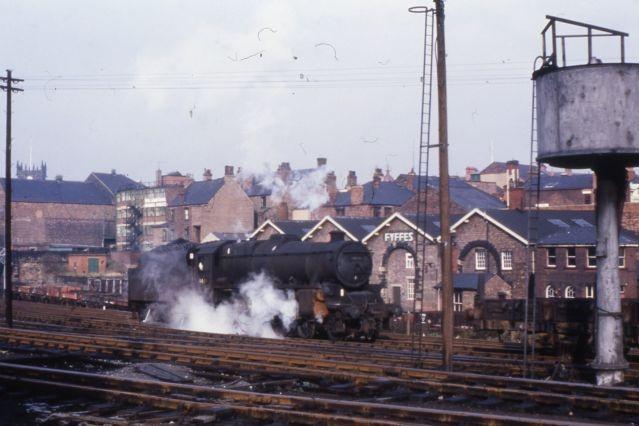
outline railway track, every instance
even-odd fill
[[[47,356],[15,356],[0,364],[0,383],[13,389],[45,389],[109,400],[119,404],[134,402],[163,411],[220,416],[225,415],[257,421],[280,419],[292,422],[336,424],[378,424],[442,422],[497,424],[567,424],[567,420],[577,422],[636,422],[639,418],[639,390],[631,387],[599,388],[586,384],[518,378],[521,360],[512,348],[498,342],[485,343],[483,355],[457,355],[454,373],[438,370],[439,361],[435,343],[425,338],[424,349],[432,348],[421,368],[414,368],[409,350],[392,344],[392,339],[373,345],[354,342],[335,342],[294,339],[275,340],[175,330],[139,323],[128,314],[73,308],[28,305],[18,307],[16,329],[0,328],[0,345],[7,351],[43,354]],[[78,360],[107,365],[139,365],[161,363],[186,368],[199,378],[216,379],[206,385],[114,376],[110,370],[83,371]],[[534,368],[546,375],[553,361],[540,361]],[[459,348],[472,346],[472,341],[460,339]],[[59,363],[67,357],[73,361]]]

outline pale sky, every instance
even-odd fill
[[[47,161],[50,178],[59,173],[69,180],[83,179],[91,172],[115,169],[137,180],[152,181],[155,169],[193,173],[199,179],[205,166],[220,177],[226,164],[257,170],[288,160],[294,168],[313,167],[316,157],[325,156],[343,184],[348,170],[356,170],[361,181],[369,180],[374,167],[390,167],[392,175],[408,171],[414,162],[419,134],[420,83],[424,17],[407,12],[413,1],[142,1],[45,1],[0,0],[0,70],[11,68],[16,78],[24,78],[24,93],[14,95],[14,161],[28,161],[31,149],[34,162]],[[467,164],[482,168],[491,160],[491,145],[495,160],[528,159],[530,133],[531,75],[534,58],[541,53],[540,32],[550,14],[631,33],[626,42],[627,61],[639,62],[639,0],[596,1],[449,0],[446,4],[446,35],[449,89],[449,132],[451,173],[462,175]],[[616,43],[595,40],[594,54],[604,60],[617,57]],[[583,62],[583,49],[577,40],[567,46],[568,59]],[[1,94],[2,127],[4,133],[5,94]],[[432,137],[436,138],[436,119],[433,115]]]

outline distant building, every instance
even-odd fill
[[[26,165],[20,162],[16,162],[16,175],[18,179],[33,180],[46,180],[47,174],[47,166],[45,162],[41,162],[40,166],[30,164]]]
[[[173,198],[168,201],[168,231],[171,235],[171,239],[182,238],[195,242],[201,242],[208,234],[225,233],[237,234],[250,232],[254,227],[254,204],[235,178],[233,166],[226,166],[224,177],[213,180],[210,170],[205,170],[204,180],[191,182],[183,191],[179,191]]]
[[[43,249],[53,247],[105,247],[115,243],[115,202],[112,189],[94,179],[95,172],[85,182],[65,181],[60,177],[55,180],[37,180],[13,179],[13,187],[12,201],[13,225],[12,241],[15,249]],[[137,184],[125,176],[113,174],[113,177],[128,185]],[[0,198],[5,196],[5,180],[0,178]],[[1,223],[0,232],[4,236],[4,222]],[[0,214],[4,215],[4,206],[0,206]]]
[[[509,195],[511,209],[526,209],[537,206],[543,209],[566,210],[593,210],[595,205],[594,192],[594,174],[541,174],[539,182],[539,199],[536,193],[537,186],[536,182],[528,181],[518,188],[511,189]]]

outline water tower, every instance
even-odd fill
[[[597,259],[595,360],[593,364],[599,385],[611,385],[623,381],[624,371],[628,366],[623,354],[623,327],[621,313],[620,281],[618,267],[620,219],[626,191],[626,167],[639,166],[639,64],[625,63],[624,42],[627,33],[555,17],[547,16],[549,21],[542,32],[543,47],[542,66],[532,74],[536,85],[538,142],[538,161],[559,167],[592,169],[596,175]],[[579,64],[566,64],[566,40],[587,42],[587,54]],[[615,58],[595,58],[593,51],[593,41],[615,41]],[[570,33],[558,34],[557,24],[570,29]]]

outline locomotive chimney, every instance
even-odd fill
[[[344,241],[345,239],[345,233],[341,231],[333,230],[334,231],[330,231],[330,242]]]

